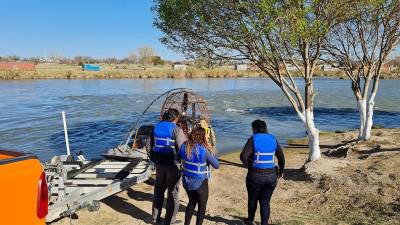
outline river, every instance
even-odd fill
[[[61,111],[66,111],[71,149],[73,151],[83,150],[88,158],[97,157],[106,150],[122,142],[131,125],[151,100],[169,89],[180,87],[190,88],[207,98],[212,119],[212,123],[216,131],[219,153],[240,149],[251,134],[250,122],[259,117],[267,121],[268,129],[278,137],[283,144],[289,138],[305,136],[305,129],[290,106],[286,98],[275,84],[270,79],[192,79],[174,80],[170,79],[154,80],[38,80],[16,81],[0,81],[0,148],[34,153],[44,161],[55,155],[65,153],[65,147]],[[315,81],[316,96],[315,109],[316,126],[322,131],[331,131],[358,128],[358,115],[355,98],[352,94],[349,80],[321,79]],[[374,119],[375,123],[386,127],[400,127],[400,80],[382,80],[376,102]],[[161,102],[157,102],[145,117],[145,123],[152,123],[158,119]]]

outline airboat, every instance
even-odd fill
[[[67,151],[66,155],[55,156],[48,162],[44,163],[49,195],[49,211],[45,221],[51,222],[59,218],[65,217],[69,217],[81,209],[86,208],[90,211],[95,211],[99,210],[101,200],[131,187],[136,184],[147,181],[151,176],[154,170],[154,164],[149,160],[150,140],[154,125],[150,124],[142,124],[143,116],[149,111],[150,107],[160,100],[164,99],[160,112],[161,116],[168,108],[176,108],[180,113],[179,126],[187,133],[196,126],[203,124],[210,124],[210,117],[207,108],[207,104],[204,98],[189,89],[181,88],[170,90],[160,95],[151,102],[148,105],[134,123],[126,136],[118,146],[103,153],[99,159],[87,160],[81,150],[74,155],[70,153],[65,115],[63,114],[65,136]],[[215,138],[211,142],[215,147]],[[154,122],[157,122],[158,118],[154,118]]]

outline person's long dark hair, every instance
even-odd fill
[[[266,123],[264,121],[257,119],[258,120],[254,120],[251,125],[252,125],[253,132],[256,133],[266,133],[268,132]]]
[[[215,154],[214,150],[213,150],[209,147],[206,135],[206,132],[204,128],[200,127],[194,127],[192,131],[189,135],[189,138],[187,142],[186,141],[186,146],[185,153],[187,158],[190,159],[192,155],[193,149],[197,148],[196,147],[196,144],[198,144],[206,148],[210,153]]]

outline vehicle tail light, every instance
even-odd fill
[[[38,195],[37,210],[37,214],[38,218],[42,219],[43,218],[47,215],[48,211],[48,189],[46,181],[46,176],[44,172],[43,171],[38,182]]]

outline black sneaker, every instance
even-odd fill
[[[250,220],[247,218],[242,221],[247,225],[256,225],[256,223],[252,220]]]

